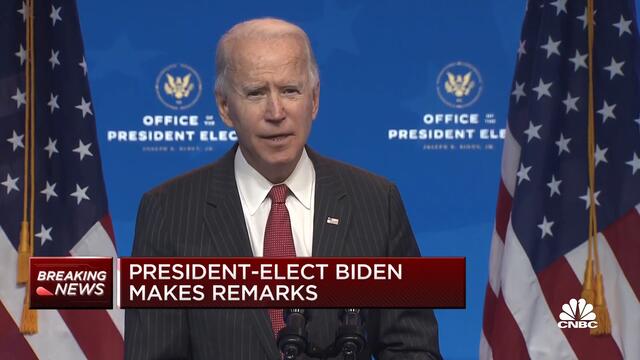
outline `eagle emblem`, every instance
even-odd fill
[[[178,101],[189,96],[191,92],[194,88],[194,84],[191,83],[191,74],[189,73],[182,77],[176,75],[175,77],[168,73],[166,73],[167,80],[164,84],[164,90],[167,95],[172,96]]]
[[[155,91],[160,102],[169,108],[175,110],[184,110],[194,105],[200,98],[202,91],[202,82],[200,77],[196,70],[186,64],[171,64],[160,71],[156,78],[155,85]]]
[[[454,94],[458,98],[468,95],[475,85],[475,82],[471,80],[472,74],[471,70],[464,75],[455,75],[450,72],[447,72],[448,81],[444,84],[445,86],[445,90],[450,94]]]
[[[443,103],[450,107],[460,109],[470,106],[478,100],[482,92],[483,86],[483,81],[480,72],[470,63],[460,61],[456,61],[448,64],[442,68],[437,77],[436,84],[436,88],[438,96]]]

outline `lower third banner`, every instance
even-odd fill
[[[169,307],[238,308],[290,307],[303,308],[317,307],[328,308],[360,307],[411,308],[465,308],[465,258],[216,258],[119,258],[118,273],[119,306],[123,308],[165,308]]]

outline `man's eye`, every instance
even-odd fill
[[[265,93],[261,90],[253,90],[248,92],[247,93],[247,97],[258,97],[263,95]]]
[[[292,95],[293,94],[300,94],[300,93],[299,89],[295,88],[285,88],[283,91],[284,94]]]

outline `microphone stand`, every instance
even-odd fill
[[[284,310],[284,317],[286,326],[278,333],[277,344],[283,355],[284,360],[294,360],[301,354],[305,353],[307,346],[307,334],[306,325],[309,314],[305,309],[294,308]]]
[[[361,313],[361,310],[356,308],[346,308],[341,313],[342,324],[338,329],[335,343],[335,347],[340,350],[345,360],[355,360],[362,349],[365,347],[366,341],[364,334],[364,319]]]
[[[335,341],[324,349],[308,341],[306,327],[308,321],[310,321],[310,313],[304,309],[290,309],[284,310],[285,326],[278,334],[277,343],[279,348],[283,354],[283,359],[288,360],[294,360],[303,353],[311,358],[326,359],[342,354],[345,360],[356,360],[358,355],[366,345],[366,340],[364,334],[365,313],[359,309],[353,308],[347,308],[339,311],[339,316],[341,323],[337,330]]]

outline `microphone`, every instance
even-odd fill
[[[283,354],[285,360],[293,360],[306,351],[307,345],[307,334],[306,325],[309,314],[304,309],[296,308],[284,310],[284,318],[286,326],[278,333],[277,343],[279,348]]]
[[[354,308],[347,308],[341,311],[340,316],[342,323],[339,327],[338,330],[335,343],[338,350],[342,353],[345,360],[355,360],[360,351],[365,347],[366,341],[364,335],[364,313],[360,309]]]

